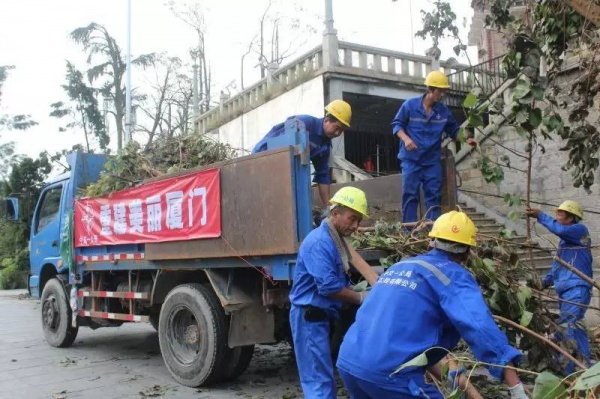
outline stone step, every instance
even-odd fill
[[[482,218],[486,218],[486,214],[482,212],[465,212],[471,219]]]
[[[482,234],[488,236],[499,236],[500,231],[503,230],[503,226],[489,226],[491,227],[482,228],[478,228],[477,234]]]
[[[553,262],[553,256],[534,256],[533,259],[533,263],[530,263],[529,259],[525,260],[523,260],[523,263],[528,264],[533,264],[533,265],[538,271],[543,273],[543,274],[547,273],[547,271],[551,269],[551,266]]]
[[[534,259],[535,257],[546,256],[553,256],[551,251],[545,249],[537,248],[533,248],[532,251]],[[523,248],[516,251],[516,253],[518,256],[520,260],[528,261],[529,257],[529,251],[527,248]]]
[[[480,230],[492,228],[495,228],[504,229],[504,226],[493,221],[491,222],[479,223],[475,223],[475,224],[479,231]]]
[[[494,219],[483,216],[484,217],[479,216],[477,217],[470,217],[471,219],[476,225],[481,224],[487,224],[496,223],[496,221]]]

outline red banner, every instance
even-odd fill
[[[79,247],[188,240],[219,237],[221,233],[220,176],[218,169],[211,169],[150,183],[137,187],[116,192],[106,196],[76,200],[74,205],[74,246]]]

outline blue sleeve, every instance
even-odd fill
[[[336,249],[322,241],[318,241],[308,248],[302,253],[303,261],[308,273],[314,278],[319,294],[325,296],[341,291],[346,285],[345,280],[339,277],[337,270],[339,266],[336,257]]]
[[[400,108],[394,118],[391,124],[392,128],[392,132],[395,137],[398,131],[402,130],[406,132],[407,127],[410,119],[410,112],[408,106],[408,101],[405,101]]]
[[[273,126],[271,130],[256,144],[252,151],[252,154],[262,152],[267,150],[267,140],[278,136],[284,133],[284,123],[280,123],[274,126]]]
[[[578,223],[572,225],[566,226],[559,223],[554,219],[545,213],[541,212],[537,218],[538,222],[540,223],[545,227],[551,232],[556,235],[563,240],[577,245],[581,243],[581,239],[588,234],[586,227]]]
[[[507,337],[500,330],[496,324],[483,298],[480,288],[472,277],[467,274],[453,274],[451,283],[441,290],[440,305],[456,329],[468,344],[478,360],[485,362],[504,366],[510,362],[516,363],[520,360],[521,354],[518,350],[509,345]],[[503,375],[503,369],[496,367],[488,367],[491,374],[502,381]]]
[[[447,122],[444,130],[452,140],[456,140],[460,127],[451,111],[448,110]]]
[[[330,152],[328,150],[326,153],[322,153],[316,156],[311,158],[315,173],[314,175],[313,182],[320,184],[331,184],[331,179],[329,171],[329,156]]]

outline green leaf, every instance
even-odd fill
[[[465,143],[467,138],[466,137],[465,129],[464,128],[460,128],[458,133],[457,136],[456,140],[461,143]]]
[[[353,290],[358,292],[366,290],[368,286],[368,282],[365,280],[364,280],[354,285]]]
[[[541,124],[542,120],[542,112],[539,108],[535,108],[530,110],[529,115],[529,123],[533,126],[531,127],[536,128]]]
[[[513,98],[516,99],[520,99],[524,97],[528,94],[530,93],[531,89],[529,82],[528,82],[524,80],[519,80],[513,92]]]
[[[406,368],[411,367],[422,367],[427,365],[428,364],[428,360],[426,354],[426,352],[422,353],[411,360],[403,364],[396,369],[392,374],[392,375],[397,373]]]
[[[600,385],[600,363],[596,363],[579,376],[573,389],[578,390],[585,390],[594,388]]]
[[[483,263],[486,268],[489,272],[495,272],[495,270],[496,264],[494,260],[488,258],[484,258],[483,261]]]
[[[520,124],[523,123],[527,122],[528,118],[528,114],[524,110],[520,110],[515,116],[515,121]]]
[[[460,391],[457,387],[449,396],[446,396],[446,399],[459,399],[463,397],[464,392],[461,389]]]
[[[521,317],[520,321],[520,325],[527,327],[531,321],[533,317],[533,313],[528,311],[524,311]]]
[[[526,286],[520,286],[517,295],[517,297],[523,309],[524,308],[527,301],[531,298],[532,294],[532,292],[530,288]]]
[[[513,211],[509,212],[508,215],[507,215],[509,219],[515,221],[515,220],[519,220],[521,217],[521,212],[519,211]]]
[[[472,114],[470,114],[468,119],[469,123],[470,126],[474,128],[484,126],[483,119],[480,115]]]
[[[532,89],[532,93],[535,100],[539,100],[537,101],[543,100],[545,91],[543,88],[537,87],[533,87]]]
[[[474,108],[477,103],[477,98],[473,93],[469,93],[466,97],[463,103],[463,107],[468,108]]]
[[[536,377],[533,393],[533,399],[553,399],[558,397],[566,392],[566,386],[562,383],[560,378],[548,372],[542,372]]]

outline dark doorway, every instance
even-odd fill
[[[391,123],[404,100],[394,99],[370,95],[350,93],[344,93],[343,99],[351,104],[353,113],[352,118],[352,129],[344,133],[345,158],[358,167],[366,170],[374,176],[394,174],[399,172],[399,163],[397,157],[399,149],[399,140],[391,134]],[[463,110],[455,105],[459,101],[453,101],[455,96],[448,96],[445,101],[450,107],[459,124],[466,120]]]
[[[361,95],[350,93],[344,93],[344,100],[350,103],[353,111],[352,122],[352,129],[345,133],[344,143],[346,159],[362,169],[369,169],[373,175],[377,175],[379,164],[379,175],[385,175],[399,172],[397,157],[399,141],[392,135],[390,124],[393,118],[403,101],[395,99],[366,95]]]

